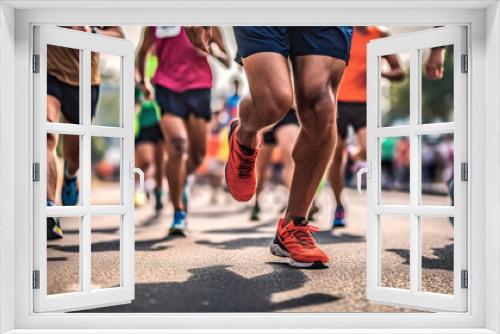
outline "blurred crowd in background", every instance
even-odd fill
[[[208,135],[206,157],[196,172],[196,178],[190,178],[190,182],[208,184],[214,188],[213,201],[217,200],[216,192],[223,189],[223,170],[228,154],[227,132],[229,123],[237,114],[237,106],[240,98],[247,93],[247,82],[241,66],[233,61],[228,69],[209,59],[213,71],[212,108],[212,118]],[[426,193],[447,195],[446,182],[453,176],[453,135],[438,135],[422,137],[422,191]],[[446,55],[444,78],[438,81],[429,81],[423,76],[422,91],[423,97],[422,118],[430,122],[452,121],[453,107],[453,49],[448,49]],[[392,137],[381,140],[382,190],[409,191],[410,145],[408,138],[402,137]],[[403,54],[397,55],[407,76],[400,82],[382,82],[382,94],[383,124],[388,125],[408,124],[409,110],[409,77],[408,58]],[[120,67],[113,58],[101,55],[100,69],[102,80],[96,123],[105,125],[118,117],[119,110],[117,97],[120,91],[119,82]],[[104,138],[93,141],[92,158],[94,175],[97,179],[117,182],[119,178],[120,150],[119,144],[108,141]],[[282,182],[283,165],[280,149],[278,146],[273,152],[267,182],[278,183]],[[363,161],[346,161],[345,168],[345,186],[355,187],[355,173],[365,165]],[[232,28],[222,28],[223,35],[229,54],[234,56],[236,49]],[[126,37],[138,45],[141,38],[141,27],[123,27]],[[348,135],[346,151],[356,150],[357,138],[351,128]],[[155,186],[154,168],[147,173],[146,191],[151,193]],[[392,34],[427,28],[423,27],[391,28],[387,30]],[[142,100],[139,109],[159,108],[153,100]],[[98,112],[104,109],[108,112]]]

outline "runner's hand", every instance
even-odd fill
[[[226,53],[223,52],[217,44],[218,43],[211,42],[210,45],[210,50],[209,54],[214,57],[223,64],[227,67],[229,67],[230,66],[230,62],[228,58],[227,57]]]
[[[442,63],[432,62],[427,62],[425,66],[425,70],[426,76],[429,80],[438,80],[443,78],[444,72],[444,67]]]
[[[444,68],[445,50],[442,46],[437,48],[433,48],[425,65],[425,76],[430,80],[439,80],[443,78],[444,72]]]
[[[91,28],[88,26],[71,26],[68,28],[75,30],[86,32],[91,32]]]
[[[153,97],[153,90],[150,84],[144,82],[139,84],[139,87],[143,93],[146,100],[151,100]]]
[[[210,49],[210,42],[212,38],[212,27],[204,26],[189,26],[184,28],[188,37],[193,46],[208,54]]]

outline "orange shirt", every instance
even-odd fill
[[[381,31],[375,26],[368,27],[365,33],[360,32],[355,27],[352,38],[349,63],[345,71],[339,90],[338,97],[338,101],[343,102],[366,102],[366,91],[367,51],[367,45],[370,40],[382,37]]]

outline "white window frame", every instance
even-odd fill
[[[462,55],[467,55],[467,30],[465,26],[453,26],[449,27],[432,28],[376,40],[369,43],[367,49],[367,66],[368,98],[367,133],[368,153],[367,162],[369,170],[367,182],[368,223],[367,232],[367,298],[375,302],[412,307],[422,310],[441,310],[460,311],[467,310],[467,289],[463,288],[461,280],[462,270],[467,270],[467,186],[469,182],[461,179],[461,163],[467,163],[467,86],[470,72],[462,72]],[[422,291],[422,237],[421,233],[422,217],[454,217],[453,232],[454,255],[453,268],[453,293],[448,294],[433,293]],[[448,122],[426,123],[421,122],[422,112],[422,51],[428,48],[451,45],[454,49],[453,60],[453,120]],[[422,164],[421,135],[452,133],[454,137],[454,192],[455,204],[446,206],[426,205],[421,202],[421,168]],[[409,119],[408,124],[393,126],[382,125],[380,81],[381,77],[381,60],[383,56],[410,52],[409,72],[410,98]],[[404,205],[385,204],[381,202],[381,154],[381,138],[405,136],[410,140],[410,185],[408,203]],[[379,218],[391,216],[405,217],[404,224],[408,223],[409,263],[409,289],[386,287],[381,286],[382,222]]]
[[[500,226],[497,221],[500,214],[500,174],[497,169],[500,164],[500,9],[497,1],[363,1],[286,1],[268,0],[264,2],[245,0],[230,2],[219,0],[204,2],[193,0],[173,1],[124,1],[101,0],[97,2],[83,0],[55,1],[5,0],[0,3],[0,193],[0,333],[47,333],[50,327],[52,333],[109,333],[129,329],[127,333],[145,333],[160,329],[164,332],[177,333],[183,328],[191,329],[189,333],[201,332],[212,333],[300,333],[354,333],[500,333]],[[467,24],[470,28],[469,40],[471,83],[468,121],[470,174],[468,220],[470,234],[468,256],[471,260],[468,305],[468,313],[404,314],[338,314],[326,313],[291,314],[281,313],[258,314],[33,314],[32,309],[31,270],[32,213],[27,206],[32,203],[31,184],[32,141],[31,38],[32,26],[38,24],[149,25],[166,24],[212,24],[217,25],[252,24],[300,25],[369,24],[400,25]]]
[[[34,162],[39,164],[40,180],[34,183],[34,221],[42,222],[48,217],[74,217],[80,219],[79,232],[79,291],[51,295],[47,293],[47,233],[45,224],[34,224],[33,267],[39,274],[39,288],[34,290],[34,308],[35,312],[80,310],[105,305],[114,305],[128,303],[134,299],[135,277],[135,236],[133,191],[134,193],[134,99],[133,88],[135,68],[134,59],[135,51],[131,42],[127,40],[76,31],[57,27],[37,26],[34,30],[33,49],[39,57],[39,71],[33,78],[34,139]],[[49,44],[80,50],[80,124],[48,122],[46,109],[47,101],[47,49]],[[81,202],[74,206],[46,206],[47,179],[43,176],[47,175],[47,133],[78,135],[80,139],[80,169],[81,177],[80,194]],[[119,124],[112,126],[104,126],[92,124],[90,108],[91,80],[91,52],[120,57],[119,88]],[[120,281],[119,286],[110,288],[92,289],[91,245],[92,239],[92,217],[101,215],[119,217],[119,265]],[[91,140],[94,136],[120,140],[120,203],[112,205],[97,205],[91,203]]]

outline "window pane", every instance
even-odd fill
[[[453,45],[420,50],[421,66],[422,70],[421,87],[421,123],[431,123],[450,122],[454,120],[453,114],[454,92],[454,76]]]
[[[385,215],[379,217],[380,231],[380,239],[381,250],[380,259],[381,279],[380,286],[387,287],[409,289],[410,285],[410,269],[409,265],[410,261],[410,227],[409,216],[405,215]]]
[[[56,122],[77,124],[81,124],[80,109],[80,50],[58,46],[48,45],[47,48],[47,120],[50,122]]]
[[[96,289],[116,287],[120,287],[120,248],[121,216],[115,216],[108,215],[104,216],[92,216],[91,231],[91,238],[92,242],[91,249],[91,275],[92,289]]]
[[[91,81],[91,105],[95,114],[92,121],[93,125],[121,127],[121,124],[121,61],[121,57],[116,55],[104,54],[96,52],[92,52]]]
[[[410,156],[410,144],[409,137],[388,137],[380,138],[380,174],[381,178],[380,183],[380,195],[379,204],[384,205],[394,204],[407,205],[409,204]]]
[[[420,217],[422,260],[422,284],[421,289],[423,291],[447,294],[453,294],[454,254],[454,229],[452,219],[447,217]]]
[[[454,175],[454,138],[453,134],[445,134],[441,135],[425,135],[421,136],[421,193],[421,205],[444,205],[446,206],[453,205],[454,191],[453,183]]]
[[[80,189],[81,177],[82,173],[80,169],[80,154],[81,138],[77,135],[61,135],[53,133],[48,133],[47,136],[47,206],[56,206],[60,205],[69,206],[81,205]]]
[[[57,294],[71,292],[80,292],[79,268],[80,234],[80,217],[47,217],[48,240],[47,245],[47,294]],[[57,227],[53,228],[55,224],[61,227],[65,238],[54,239],[54,231],[57,235]]]
[[[121,174],[121,161],[122,151],[120,138],[98,137],[92,137],[91,142],[92,175],[91,192],[91,205],[108,205],[115,204],[117,205],[122,203],[121,198],[120,180]]]
[[[385,56],[380,58],[380,90],[379,94],[380,126],[385,127],[399,125],[409,125],[410,99],[410,52],[402,52],[402,53]],[[405,76],[390,76],[390,68],[386,60],[387,57],[396,57],[399,61]]]

